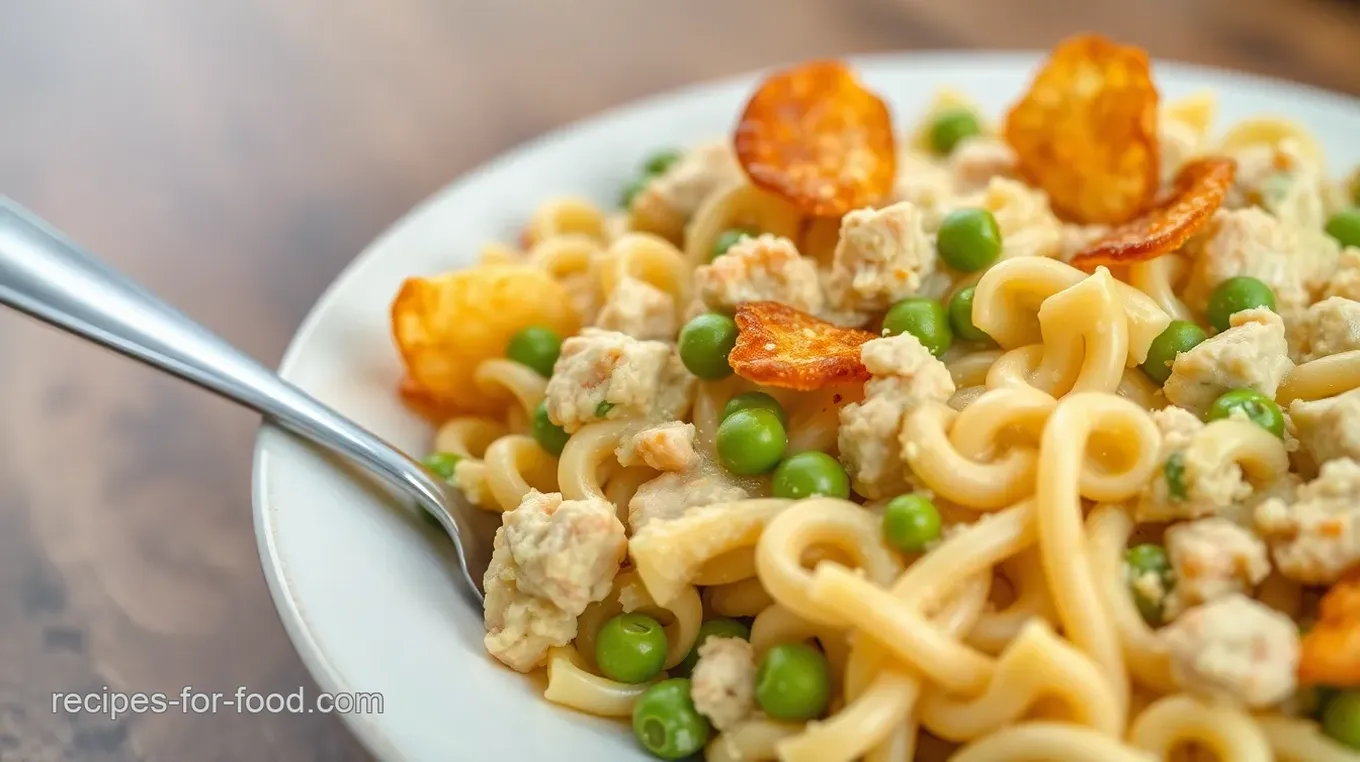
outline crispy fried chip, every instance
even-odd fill
[[[729,356],[729,362],[737,375],[763,385],[801,390],[813,390],[832,385],[868,380],[870,374],[860,360],[860,345],[876,337],[871,332],[835,325],[777,302],[751,302],[737,306],[735,318],[739,331],[735,346]]]
[[[1150,78],[1148,57],[1142,49],[1119,45],[1099,35],[1080,35],[1058,43],[1026,94],[1006,115],[1004,137],[1017,155],[1020,171],[1028,181],[1046,191],[1055,212],[1070,222],[1117,224],[1133,218],[1151,202],[1159,184],[1159,148],[1157,132],[1158,93]]]
[[[496,264],[479,266],[426,278],[407,278],[391,306],[391,330],[406,366],[407,377],[401,388],[402,397],[425,415],[456,410],[480,412],[501,409],[506,401],[494,398],[476,384],[473,373],[483,360],[502,356],[512,335],[530,325],[549,327],[562,336],[574,335],[580,323],[567,290],[543,269],[529,265]]]
[[[1321,601],[1318,621],[1302,639],[1298,676],[1301,684],[1349,687],[1360,685],[1360,567],[1353,570],[1332,586]]]
[[[1205,224],[1222,203],[1235,178],[1236,164],[1234,160],[1220,157],[1212,157],[1191,161],[1179,171],[1169,192],[1151,209],[1130,221],[1116,227],[1103,237],[1082,249],[1071,261],[1072,266],[1089,270],[1098,265],[1116,265],[1152,259],[1178,248],[1194,233]]]
[[[734,133],[734,145],[739,161],[753,184],[783,197],[802,212],[817,216],[836,216],[878,202],[891,191],[896,169],[896,152],[890,112],[882,99],[862,87],[847,64],[836,61],[813,61],[769,76],[748,102]]]

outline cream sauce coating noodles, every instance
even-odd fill
[[[1014,156],[986,124],[944,156],[931,151],[930,120],[968,102],[947,93],[904,144],[895,196],[851,224],[804,217],[786,201],[748,183],[726,144],[702,145],[652,168],[630,214],[612,214],[578,197],[553,200],[535,212],[519,245],[488,246],[482,267],[530,264],[559,282],[586,329],[565,341],[549,379],[515,356],[485,360],[470,372],[491,405],[441,419],[432,449],[456,460],[448,477],[480,508],[505,514],[487,587],[487,649],[519,672],[546,670],[546,700],[582,713],[628,719],[657,682],[680,675],[709,734],[702,755],[710,762],[1090,761],[1340,762],[1359,759],[1360,695],[1299,684],[1300,630],[1319,616],[1317,598],[1360,561],[1360,292],[1360,255],[1325,237],[1308,198],[1334,199],[1338,191],[1310,134],[1285,120],[1254,119],[1213,138],[1211,96],[1163,104],[1162,132],[1183,153],[1164,162],[1217,153],[1239,161],[1237,184],[1203,231],[1175,252],[1129,266],[1079,271],[1065,242],[1099,234],[1059,220],[1043,192],[1019,180]],[[823,319],[880,334],[862,349],[870,380],[802,392],[701,372],[681,326],[746,301],[793,303]],[[890,337],[880,299],[953,298],[974,287],[968,320],[988,337],[930,355],[927,324]],[[812,719],[786,716],[756,677],[787,644],[811,644],[823,661],[830,696]],[[956,273],[935,251],[943,217],[978,207],[1002,221],[1002,255],[977,273]],[[616,617],[646,615],[665,633],[659,668],[639,683],[609,677]],[[1232,276],[1251,276],[1275,292],[1281,317],[1212,330],[1210,294]],[[727,432],[734,408],[764,405],[782,421],[777,457],[756,468],[740,467],[768,446]],[[900,494],[927,498],[938,515],[910,544],[892,526]],[[745,621],[750,649],[706,648],[700,629],[720,617]],[[1208,339],[1167,350],[1174,320],[1200,325]],[[1321,711],[1320,694],[1351,696],[1352,716]],[[1164,362],[1180,395],[1174,405],[1147,364]],[[796,465],[823,490],[797,487]],[[885,280],[907,270],[915,292]],[[1263,401],[1232,406],[1232,394]]]

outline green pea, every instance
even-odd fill
[[[621,193],[620,200],[621,207],[625,209],[630,209],[635,199],[646,187],[652,179],[650,176],[642,176],[634,179],[627,184]]]
[[[831,692],[829,666],[825,656],[817,650],[803,643],[785,643],[769,648],[757,668],[755,693],[757,701],[766,714],[774,719],[796,721],[814,719],[822,714],[829,704]]]
[[[1196,324],[1181,320],[1173,320],[1164,331],[1157,336],[1149,346],[1147,356],[1141,368],[1148,377],[1159,384],[1164,384],[1171,374],[1171,366],[1176,356],[1193,348],[1206,339],[1204,331]]]
[[[446,481],[452,478],[456,465],[461,459],[461,455],[445,452],[433,452],[425,457],[421,462],[428,469],[440,478]]]
[[[952,211],[942,220],[937,239],[937,249],[940,256],[950,268],[963,272],[973,272],[983,269],[995,261],[1001,251],[1002,239],[1000,228],[991,212],[984,209],[966,208]]]
[[[1360,206],[1340,210],[1330,217],[1325,228],[1326,232],[1334,238],[1344,247],[1352,246],[1360,248]]]
[[[1156,626],[1161,623],[1163,615],[1163,598],[1151,598],[1143,594],[1134,582],[1148,573],[1160,576],[1163,596],[1174,587],[1174,575],[1167,553],[1161,546],[1148,543],[1128,548],[1125,554],[1125,574],[1135,603],[1141,615],[1148,624]]]
[[[604,401],[598,404],[595,413],[597,417],[604,418],[616,405],[608,401]]]
[[[625,613],[611,618],[599,630],[596,640],[596,664],[604,676],[617,681],[632,684],[643,683],[655,677],[663,668],[667,650],[667,638],[662,625],[651,617],[637,613]]]
[[[1275,311],[1275,297],[1269,286],[1258,279],[1248,276],[1236,276],[1223,281],[1212,291],[1208,301],[1207,312],[1211,326],[1217,331],[1222,332],[1230,327],[1229,317],[1234,314],[1244,310],[1262,307]]]
[[[981,134],[981,128],[975,115],[967,109],[958,108],[941,112],[932,123],[929,132],[930,144],[935,153],[946,156],[952,153],[959,142],[966,138]]]
[[[750,230],[743,228],[733,228],[724,231],[717,237],[713,245],[711,254],[710,261],[726,254],[729,249],[744,238],[754,235]]]
[[[563,428],[553,423],[548,415],[546,400],[539,403],[534,412],[531,424],[531,432],[533,437],[544,450],[555,456],[560,455],[570,437]]]
[[[848,499],[850,492],[849,478],[840,462],[824,452],[809,451],[793,455],[783,460],[775,469],[772,480],[772,493],[777,498],[799,499],[816,495]]]
[[[978,328],[973,321],[973,307],[976,289],[973,285],[956,292],[948,304],[949,321],[954,334],[963,341],[976,342],[990,342],[991,338],[986,332]]]
[[[716,449],[720,460],[731,473],[738,475],[753,475],[767,472],[775,467],[781,458],[787,446],[787,434],[778,416],[766,409],[749,409],[738,411],[724,419],[716,431]]]
[[[678,342],[679,355],[686,368],[697,377],[707,380],[718,380],[731,374],[732,370],[728,362],[728,357],[735,344],[738,332],[735,322],[728,316],[716,313],[706,313],[697,316],[688,322],[680,331]]]
[[[642,165],[640,174],[626,185],[621,194],[621,206],[626,209],[630,208],[639,193],[646,188],[650,181],[667,170],[681,158],[681,154],[675,150],[667,149],[656,153],[646,159]]]
[[[1322,727],[1325,734],[1339,743],[1351,749],[1360,750],[1360,691],[1351,690],[1339,692],[1328,701],[1322,715]]]
[[[939,513],[932,501],[919,495],[909,494],[893,498],[885,508],[883,516],[883,530],[886,541],[892,546],[904,552],[915,553],[923,552],[929,545],[940,537],[942,527]]]
[[[1250,420],[1278,437],[1283,438],[1284,432],[1284,419],[1281,409],[1274,401],[1252,388],[1240,388],[1228,391],[1212,403],[1205,415],[1206,422],[1227,418],[1235,411],[1241,410]]]
[[[709,637],[734,637],[746,640],[750,639],[750,630],[748,625],[734,619],[726,618],[715,618],[703,622],[700,627],[695,642],[687,656],[671,671],[676,675],[687,675],[691,673],[699,658],[698,649]]]
[[[668,760],[678,760],[699,752],[705,745],[711,732],[709,721],[696,710],[692,701],[690,681],[685,678],[671,678],[657,683],[642,693],[635,702],[632,714],[632,728],[641,745],[654,756]]]
[[[666,149],[653,154],[643,163],[643,174],[650,176],[658,175],[665,172],[681,158],[681,153],[673,149]]]
[[[751,409],[765,409],[769,410],[777,415],[782,425],[787,426],[786,414],[779,402],[770,394],[759,391],[752,391],[739,394],[728,400],[723,411],[723,419],[740,410]]]
[[[1188,495],[1187,488],[1184,481],[1185,474],[1184,455],[1180,452],[1175,452],[1168,456],[1163,466],[1163,472],[1167,485],[1168,495],[1173,502],[1183,501]]]
[[[908,298],[893,304],[886,314],[883,323],[884,332],[888,335],[897,335],[903,333],[909,333],[916,337],[934,356],[939,357],[951,346],[953,337],[949,319],[944,308],[938,301],[924,298]]]
[[[1155,544],[1145,543],[1126,549],[1125,560],[1131,572],[1136,575],[1152,572],[1161,575],[1170,575],[1171,567],[1168,556],[1164,548]]]
[[[562,340],[555,332],[545,327],[531,326],[523,329],[512,336],[506,350],[506,355],[509,359],[529,367],[545,378],[550,378],[555,364],[560,354]]]

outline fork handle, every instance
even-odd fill
[[[367,468],[420,503],[438,519],[457,546],[464,579],[479,598],[479,586],[468,570],[458,522],[444,506],[445,488],[425,468],[393,446],[286,381],[113,268],[90,255],[49,224],[10,199],[0,196],[0,302],[46,323],[174,375],[263,414],[268,420]]]

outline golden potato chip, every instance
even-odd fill
[[[836,325],[777,302],[752,302],[739,305],[735,313],[738,335],[735,346],[729,356],[729,362],[737,375],[763,385],[801,390],[812,390],[831,385],[868,380],[869,374],[860,359],[860,346],[875,337],[874,333]]]
[[[879,202],[891,191],[896,171],[896,151],[891,116],[884,101],[862,87],[847,64],[838,61],[813,61],[769,76],[748,102],[735,131],[734,146],[738,159],[752,183],[784,198],[803,213],[819,216],[835,216]]]
[[[1017,155],[1020,172],[1028,181],[1046,191],[1055,212],[1070,222],[1117,224],[1133,218],[1152,201],[1159,184],[1159,150],[1157,130],[1158,93],[1150,78],[1148,57],[1142,49],[1118,45],[1100,35],[1082,35],[1059,42],[1021,100],[1006,114],[1004,137]]]
[[[1321,600],[1318,620],[1302,639],[1298,676],[1302,685],[1324,685],[1336,687],[1352,687],[1360,685],[1360,568],[1347,574],[1332,587]]]
[[[1179,248],[1193,234],[1203,226],[1221,205],[1235,177],[1236,162],[1222,157],[1210,157],[1189,162],[1178,172],[1170,192],[1151,209],[1130,221],[1116,227],[1103,237],[1082,249],[1071,261],[1072,266],[1088,270],[1100,265],[1115,265],[1152,259]]]
[[[427,278],[407,278],[391,306],[391,330],[405,363],[409,382],[402,387],[403,397],[424,409],[439,411],[489,411],[501,407],[506,401],[489,397],[474,381],[474,371],[483,360],[503,356],[510,337],[523,328],[534,325],[548,327],[565,337],[578,332],[579,320],[566,289],[542,269],[527,265],[482,265]]]

